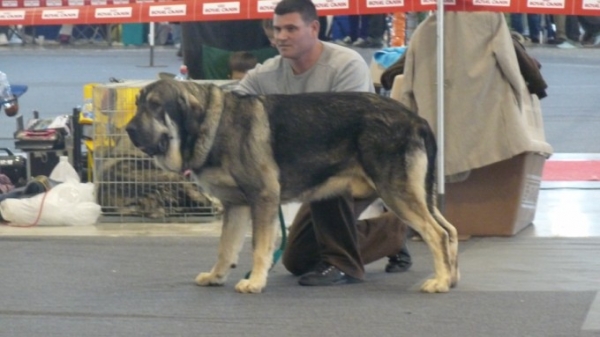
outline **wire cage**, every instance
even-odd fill
[[[196,222],[204,220],[210,221],[223,212],[219,201],[201,192],[194,182],[178,173],[164,171],[155,165],[153,160],[133,146],[124,128],[135,113],[135,98],[142,87],[149,83],[148,81],[127,81],[122,83],[94,84],[92,88],[91,102],[93,107],[93,128],[92,137],[86,145],[93,158],[90,162],[97,199],[103,210],[103,221],[110,222],[129,221]]]

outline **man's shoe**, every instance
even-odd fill
[[[406,247],[403,247],[400,252],[395,255],[389,257],[388,263],[385,268],[385,271],[389,273],[403,272],[408,270],[412,265],[412,259]]]
[[[347,275],[336,267],[325,262],[322,262],[316,267],[314,271],[309,272],[301,276],[298,281],[299,284],[305,286],[328,286],[345,284],[352,283],[361,282],[361,280]]]
[[[591,34],[584,33],[584,34],[581,41],[581,45],[584,47],[595,47],[600,44],[600,35],[596,36]]]
[[[352,40],[350,36],[346,36],[345,38],[337,40],[334,41],[334,43],[339,45],[348,46],[352,45]]]
[[[362,48],[382,48],[383,46],[383,41],[380,39],[376,39],[369,37],[365,39],[360,38],[351,46]]]
[[[384,45],[382,39],[372,38],[368,37],[370,38],[367,38],[367,48],[374,48],[378,49],[383,47]]]
[[[548,44],[557,45],[559,45],[567,41],[566,40],[565,38],[560,38],[556,37],[558,38],[551,39],[547,41]]]
[[[352,43],[353,48],[354,47],[358,47],[363,48],[367,46],[368,42],[364,39],[359,37],[356,41]]]
[[[9,41],[7,35],[4,33],[0,33],[0,46],[4,46],[9,44]]]

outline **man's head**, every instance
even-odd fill
[[[283,58],[298,59],[313,49],[318,42],[319,24],[316,8],[310,0],[283,0],[279,2],[274,11],[273,27],[276,46]]]

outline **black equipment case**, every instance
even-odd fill
[[[27,159],[22,156],[13,154],[11,150],[7,148],[0,148],[0,173],[8,176],[15,187],[19,187],[25,185],[27,181]]]

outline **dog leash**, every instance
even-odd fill
[[[280,205],[278,211],[279,215],[280,229],[281,227],[282,236],[280,246],[273,254],[273,259],[272,264],[270,270],[274,267],[281,257],[285,248],[287,240],[287,230],[283,213],[281,205]],[[249,278],[251,274],[251,270],[245,275],[245,279]]]

